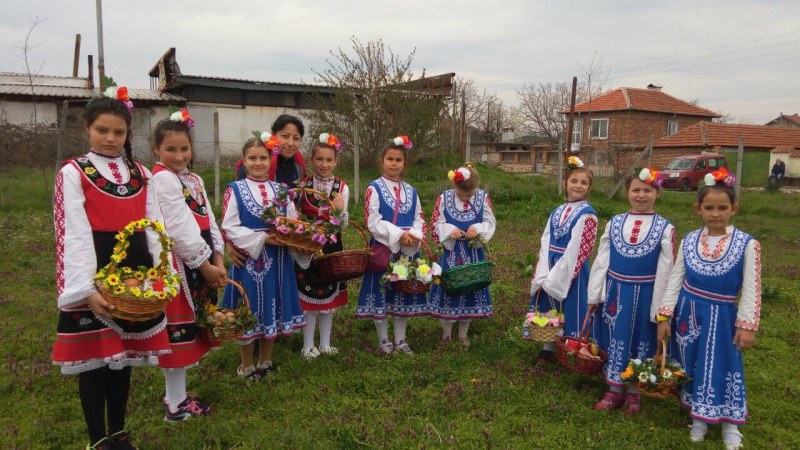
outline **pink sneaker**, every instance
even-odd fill
[[[622,393],[612,391],[608,391],[604,394],[603,398],[594,405],[594,410],[609,410],[619,408],[625,403],[625,399]]]
[[[639,393],[625,393],[625,403],[623,409],[623,413],[630,416],[634,415],[639,413],[641,408],[640,403],[640,397]]]

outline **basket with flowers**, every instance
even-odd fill
[[[673,360],[668,360],[666,352],[667,344],[663,341],[659,341],[655,357],[644,359],[631,359],[625,371],[620,376],[625,381],[637,383],[639,392],[643,395],[656,398],[667,398],[676,396],[682,384],[690,380],[679,363]]]
[[[173,243],[165,233],[164,227],[160,222],[144,218],[130,223],[114,236],[117,241],[113,249],[110,262],[98,271],[94,278],[97,289],[106,301],[114,306],[110,313],[117,318],[135,321],[144,321],[152,319],[162,313],[171,299],[177,295],[180,287],[180,276],[171,270],[168,256]],[[135,232],[141,232],[148,228],[153,230],[158,234],[161,250],[158,264],[154,267],[149,268],[142,266],[135,268],[117,266],[127,258],[129,239]]]
[[[233,280],[228,279],[225,281],[235,287],[240,293],[242,299],[234,308],[223,308],[209,302],[204,302],[202,307],[198,308],[196,320],[200,337],[207,342],[218,345],[227,342],[235,341],[241,338],[246,330],[253,328],[256,324],[256,318],[252,313],[246,293],[241,285]]]
[[[564,313],[559,313],[557,309],[552,309],[546,312],[542,312],[538,310],[538,301],[541,290],[537,292],[534,302],[534,312],[529,312],[526,316],[525,326],[527,327],[531,340],[538,342],[552,342],[556,341],[557,337],[563,335],[564,317]]]
[[[592,327],[594,316],[593,312],[589,311],[586,315],[580,332],[578,337],[564,336],[557,338],[556,343],[556,359],[565,367],[574,372],[586,375],[592,375],[598,372],[603,366],[608,358],[607,352],[603,350],[592,340],[589,337]]]
[[[434,262],[434,256],[425,241],[421,241],[422,246],[425,250],[427,254],[427,258],[410,258],[406,256],[402,256],[395,261],[390,261],[388,269],[381,280],[386,283],[392,283],[395,290],[402,293],[409,294],[423,294],[429,291],[431,283],[439,283],[442,270],[438,263]]]
[[[313,222],[309,222],[297,219],[286,217],[285,212],[289,202],[293,202],[298,197],[298,191],[308,191],[322,196],[326,198],[325,194],[308,188],[299,188],[289,189],[286,184],[280,183],[277,188],[276,197],[267,203],[262,214],[262,218],[269,229],[269,235],[280,245],[290,247],[308,253],[320,253],[323,246],[329,241],[336,242],[337,238],[337,233],[341,232],[342,219],[340,213],[336,211],[329,199],[330,218],[326,220],[319,219]]]

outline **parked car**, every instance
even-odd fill
[[[721,167],[729,168],[726,156],[721,154],[701,154],[699,155],[690,155],[677,157],[668,163],[661,172],[660,176],[664,183],[664,187],[686,191],[697,188],[699,183],[707,173],[717,170]]]

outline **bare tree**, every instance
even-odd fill
[[[315,72],[315,82],[325,85],[333,89],[333,95],[318,94],[311,97],[313,107],[304,115],[311,120],[312,133],[329,132],[341,138],[348,148],[354,143],[353,124],[358,123],[359,136],[364,155],[369,163],[387,140],[400,134],[408,135],[413,140],[415,147],[430,150],[435,141],[435,133],[440,111],[445,106],[442,99],[425,93],[422,83],[413,83],[414,75],[410,68],[415,54],[415,50],[405,57],[398,56],[380,39],[363,43],[355,37],[351,37],[352,48],[347,52],[340,47],[330,52],[333,58],[325,60],[328,68]]]
[[[43,44],[43,42],[32,44],[31,41],[32,34],[36,27],[44,21],[37,16],[33,19],[31,19],[31,25],[26,34],[25,40],[14,45],[11,47],[18,50],[20,54],[20,58],[23,60],[25,68],[25,73],[28,79],[31,92],[33,111],[33,123],[35,127],[37,123],[38,125],[37,114],[36,99],[34,87],[33,77],[40,72],[45,62],[41,63],[37,71],[33,71],[31,68],[31,62],[29,57],[32,50]]]
[[[486,111],[486,103],[488,95],[485,89],[481,91],[475,85],[474,80],[461,76],[456,76],[452,95],[448,102],[446,110],[444,111],[443,118],[449,122],[451,129],[451,146],[457,149],[462,131],[465,133],[472,127],[480,124]],[[464,119],[466,130],[461,129],[461,125],[462,108],[464,115]]]

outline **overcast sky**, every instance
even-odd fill
[[[697,100],[701,106],[732,115],[737,122],[761,124],[782,113],[800,113],[800,10],[796,1],[757,1],[753,0],[636,2],[622,1],[391,1],[377,0],[293,1],[138,1],[104,0],[103,5],[104,40],[106,72],[122,86],[149,88],[148,70],[169,47],[177,47],[177,59],[184,74],[221,76],[268,81],[313,83],[313,69],[323,70],[329,50],[339,47],[349,49],[351,35],[365,42],[379,38],[403,57],[415,48],[414,71],[431,75],[448,72],[472,78],[478,86],[497,93],[507,105],[517,105],[516,92],[524,83],[568,81],[596,56],[601,57],[608,76],[606,87],[644,87],[649,83],[662,85],[667,93],[686,100]],[[82,35],[80,76],[87,76],[86,54],[98,55],[95,0],[5,0],[0,18],[0,72],[24,72],[24,66],[19,49],[34,18],[42,19],[31,35],[31,44],[40,44],[28,53],[34,70],[49,75],[71,75],[75,33]]]

